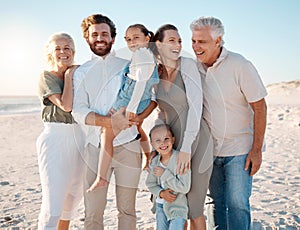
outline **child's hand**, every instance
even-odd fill
[[[166,190],[161,191],[159,195],[160,197],[161,198],[165,200],[170,203],[174,201],[175,201],[177,196],[174,194],[173,193],[174,191],[170,189],[166,189]]]
[[[163,172],[164,174],[165,169],[159,166],[154,167],[154,168],[153,172],[154,170],[154,175],[157,176],[162,176]]]
[[[136,122],[134,119],[137,115],[137,114],[130,112],[126,111],[126,116],[127,120],[131,121]]]
[[[135,114],[135,118],[134,116],[131,120],[130,118],[130,121],[137,122],[139,124],[143,122],[143,120],[142,116]]]

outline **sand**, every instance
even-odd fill
[[[269,94],[267,98],[268,110],[268,118],[266,136],[267,151],[263,155],[263,163],[261,169],[254,177],[253,189],[251,199],[253,229],[300,229],[300,153],[300,81],[292,81],[294,82],[273,84],[268,87]],[[35,142],[43,127],[38,113],[19,115],[0,115],[0,122],[0,225],[0,229],[37,229],[37,221],[41,200],[41,188],[39,178]],[[149,199],[150,195],[144,183],[146,175],[143,171],[137,196],[137,229],[155,229],[155,216],[150,212],[151,204]],[[110,186],[105,217],[105,229],[117,229],[117,213],[115,202],[114,190]],[[71,225],[71,229],[83,229],[84,208],[81,202],[76,216]],[[154,117],[150,117],[145,125],[150,128]]]

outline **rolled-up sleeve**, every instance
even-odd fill
[[[147,85],[147,80],[137,80],[134,88],[133,93],[126,109],[129,112],[136,113],[137,109],[143,95],[145,89],[146,83]]]
[[[90,108],[89,103],[88,94],[85,88],[85,84],[84,73],[79,70],[76,70],[73,77],[74,95],[72,114],[76,122],[80,124],[85,124],[86,116],[92,111]]]
[[[240,65],[238,70],[240,78],[239,77],[240,83],[240,87],[246,99],[249,103],[256,102],[262,99],[267,96],[267,91],[263,83],[261,78],[253,64],[249,61],[245,61],[247,62],[244,62]]]
[[[145,56],[145,58],[144,62],[138,61],[135,60],[137,55],[139,55],[138,53],[142,51],[137,50],[137,51],[133,53],[132,60],[132,65],[135,65],[135,73],[131,73],[129,74],[134,74],[136,82],[131,98],[127,107],[127,111],[134,113],[136,113],[137,109],[142,97],[146,87],[147,82],[151,77],[153,73],[155,66],[155,62],[153,58],[153,55],[147,50],[142,50],[148,53],[148,56]]]

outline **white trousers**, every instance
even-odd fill
[[[74,213],[75,209],[80,202],[83,196],[83,155],[84,139],[79,125],[75,124],[53,123],[45,123],[43,131],[38,138],[36,145],[37,149],[39,170],[42,189],[42,201],[38,224],[38,229],[53,229],[57,229],[57,226],[60,219],[65,220],[70,220]]]

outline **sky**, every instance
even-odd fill
[[[207,0],[187,0],[183,1],[175,0],[154,0],[150,1],[134,0],[127,1],[123,0],[53,0],[49,1],[43,0],[11,0],[0,2],[0,95],[36,95],[39,76],[45,67],[44,63],[43,48],[45,43],[50,35],[56,32],[67,32],[74,38],[76,48],[75,61],[80,65],[91,58],[91,52],[86,42],[83,38],[80,25],[83,19],[91,14],[100,13],[106,15],[117,25],[117,36],[113,49],[118,53],[127,48],[123,37],[127,27],[132,24],[141,23],[154,32],[162,25],[168,23],[174,24],[178,29],[181,36],[184,53],[194,56],[191,47],[191,33],[189,26],[192,21],[202,16],[213,16],[218,18],[223,22],[225,29],[224,41],[227,49],[241,54],[255,65],[265,85],[280,82],[300,79],[300,60],[298,56],[300,52],[299,40],[300,36],[300,0]]]

